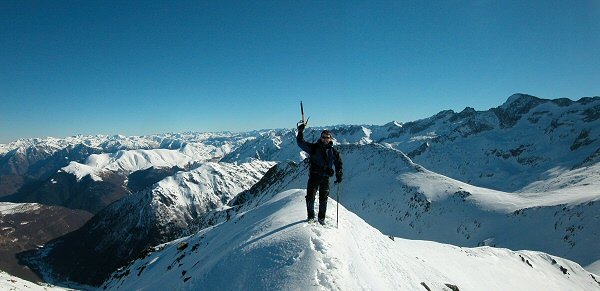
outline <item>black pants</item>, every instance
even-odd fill
[[[319,204],[318,219],[324,219],[326,214],[327,205],[327,201],[329,193],[329,177],[327,176],[310,175],[308,180],[306,201],[308,218],[309,219],[315,218],[314,207],[315,198],[317,190],[319,191]]]

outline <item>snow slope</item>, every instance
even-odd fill
[[[177,290],[218,289],[223,290],[415,290],[447,290],[452,286],[464,290],[600,290],[598,279],[575,263],[543,253],[483,247],[471,249],[431,242],[401,239],[386,236],[343,207],[339,207],[340,227],[335,229],[336,203],[329,199],[328,226],[305,223],[304,190],[291,189],[269,197],[264,197],[258,206],[238,213],[227,221],[184,238],[159,246],[145,257],[114,273],[102,288],[113,290]]]
[[[46,284],[42,285],[30,282],[14,276],[0,270],[0,290],[10,291],[15,290],[15,291],[22,290],[42,291],[51,290],[73,290]]]
[[[505,192],[473,186],[430,171],[414,162],[400,151],[375,144],[362,145],[342,145],[338,147],[344,161],[344,180],[342,192],[342,204],[385,234],[412,239],[423,239],[469,247],[484,245],[541,251],[573,260],[594,271],[593,265],[600,262],[600,251],[595,245],[600,239],[600,193],[598,169],[600,165],[582,168],[580,175],[588,178],[573,182],[568,188],[543,192]],[[281,163],[276,172],[266,174],[263,182],[256,186],[259,191],[243,192],[232,203],[245,202],[265,191],[276,193],[292,188],[305,188],[308,174],[305,164],[287,164]],[[336,189],[332,189],[331,196],[335,195]]]
[[[345,163],[345,178],[343,200],[344,205],[384,233],[405,238],[424,239],[464,246],[490,245],[518,249],[538,250],[574,260],[587,267],[600,259],[600,252],[596,245],[600,238],[600,184],[600,165],[586,167],[586,179],[575,182],[569,187],[558,190],[551,189],[545,192],[506,192],[477,187],[432,172],[413,162],[401,152],[375,145],[340,147]]]

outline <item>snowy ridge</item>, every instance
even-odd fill
[[[408,290],[442,290],[454,286],[463,290],[600,290],[598,279],[575,263],[539,252],[513,251],[486,247],[471,249],[430,242],[406,240],[386,236],[343,207],[339,206],[340,228],[334,228],[336,205],[333,200],[329,200],[328,226],[308,225],[305,221],[304,190],[291,189],[275,195],[251,210],[239,213],[227,221],[184,238],[157,247],[143,258],[116,272],[102,287],[114,290],[159,290],[166,287],[176,290],[215,289],[288,290]]]
[[[61,171],[75,175],[78,181],[89,174],[95,181],[101,181],[102,173],[107,171],[127,174],[152,167],[176,167],[185,168],[189,163],[202,161],[207,158],[203,156],[193,156],[187,155],[191,152],[187,147],[183,149],[173,150],[164,149],[119,151],[115,153],[105,154],[94,154],[89,156],[84,164],[74,162],[70,162],[69,166],[62,168]]]
[[[344,179],[342,204],[385,234],[412,239],[422,239],[470,247],[485,245],[521,249],[539,250],[573,260],[596,272],[600,271],[592,267],[600,261],[600,253],[594,244],[600,239],[600,222],[597,218],[600,208],[600,192],[598,182],[597,166],[579,169],[593,182],[585,180],[558,191],[519,193],[500,191],[473,186],[432,172],[413,162],[400,151],[379,145],[342,145],[338,147],[344,160]],[[272,172],[266,174],[254,191],[245,192],[232,201],[234,206],[244,202],[254,206],[270,195],[290,189],[305,188],[308,174],[305,164],[282,163]],[[212,218],[207,220],[223,221],[223,218]],[[331,189],[331,197],[335,196],[335,189]]]

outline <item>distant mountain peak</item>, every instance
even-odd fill
[[[546,100],[528,94],[520,93],[515,93],[508,98],[506,102],[502,104],[499,108],[506,110],[510,108],[519,107],[523,107],[523,105],[534,103],[538,103]]]

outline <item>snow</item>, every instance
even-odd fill
[[[182,168],[194,161],[199,161],[197,157],[188,155],[188,153],[196,153],[186,147],[185,149],[175,150],[162,149],[144,150],[123,150],[115,153],[99,154],[93,154],[88,157],[84,165],[77,162],[71,162],[68,166],[61,169],[63,171],[75,175],[78,181],[89,174],[94,181],[101,181],[102,172],[107,171],[129,173],[153,167],[172,167],[177,166]]]
[[[445,199],[459,191],[466,191],[473,195],[467,199],[472,200],[487,210],[505,213],[510,213],[520,209],[535,207],[563,205],[577,205],[592,201],[600,200],[600,168],[600,164],[568,173],[568,179],[572,180],[572,176],[583,173],[578,186],[563,187],[543,187],[539,185],[558,184],[553,181],[536,182],[531,188],[526,188],[527,192],[515,192],[515,193],[500,191],[473,186],[438,174],[430,171],[403,174],[398,179],[407,185],[416,187],[425,194],[430,201],[437,201]],[[536,186],[536,189],[531,189]]]
[[[22,139],[6,144],[0,144],[0,157],[5,158],[10,161],[20,164],[24,168],[8,169],[13,174],[23,175],[28,167],[42,161],[46,162],[53,159],[54,154],[64,155],[60,159],[71,160],[81,162],[82,154],[87,152],[92,153],[115,153],[119,151],[163,149],[170,150],[180,150],[182,154],[193,157],[198,161],[202,161],[218,159],[227,154],[253,136],[257,132],[243,133],[234,133],[223,132],[219,133],[171,133],[143,136],[128,136],[116,135],[112,136],[102,135],[86,136],[80,135],[64,138],[56,138],[52,137],[29,139]],[[28,163],[22,164],[24,159]]]
[[[335,228],[336,202],[330,198],[326,226],[304,222],[306,214],[304,199],[305,190],[291,189],[275,195],[256,207],[239,213],[227,221],[189,236],[158,247],[157,251],[117,272],[104,284],[111,290],[161,290],[166,287],[175,290],[216,289],[281,290],[424,290],[423,283],[433,290],[444,290],[449,283],[463,290],[600,290],[600,283],[596,282],[589,273],[573,262],[542,253],[529,251],[514,251],[487,247],[464,248],[432,242],[387,237],[341,205],[339,209],[339,228]],[[563,274],[561,267],[569,273]]]
[[[78,182],[79,181],[88,175],[90,176],[92,180],[97,181],[102,181],[102,178],[97,175],[96,173],[97,171],[95,167],[82,164],[75,162],[71,161],[69,165],[61,169],[61,171],[75,175]]]
[[[404,238],[423,239],[469,247],[487,244],[515,249],[526,249],[542,251],[570,259],[586,266],[600,259],[600,253],[595,243],[600,239],[598,213],[600,206],[600,188],[596,182],[589,181],[562,189],[545,192],[507,192],[473,186],[430,171],[412,161],[401,152],[378,145],[340,146],[339,149],[344,159],[344,185],[343,204],[370,224],[386,234]],[[300,173],[298,178],[287,183],[299,188],[305,186],[305,173]],[[600,181],[600,177],[594,174],[594,166],[585,169],[590,179]]]
[[[600,260],[597,261],[589,265],[584,267],[586,270],[590,272],[595,274],[598,277],[600,277]]]
[[[483,247],[471,249],[430,242],[388,238],[380,233],[407,238],[432,240],[463,246],[484,245],[543,251],[579,262],[589,271],[600,274],[600,256],[596,243],[600,238],[598,217],[600,194],[600,165],[596,159],[600,142],[600,119],[584,120],[586,110],[600,107],[600,99],[565,105],[516,93],[497,109],[524,115],[501,116],[495,111],[477,112],[466,109],[459,114],[447,110],[429,118],[405,124],[394,122],[381,126],[341,126],[332,128],[337,146],[341,144],[345,166],[345,196],[342,222],[354,232],[303,225],[300,221],[304,215],[302,190],[288,190],[305,187],[306,175],[301,171],[295,172],[296,178],[286,177],[285,187],[272,193],[280,193],[256,209],[249,209],[221,225],[165,245],[165,249],[144,260],[135,262],[131,274],[140,272],[144,280],[159,282],[159,277],[184,289],[203,284],[214,287],[279,289],[294,285],[309,289],[423,289],[420,279],[433,290],[447,288],[444,284],[455,284],[463,290],[498,289],[588,289],[585,273],[574,263],[541,253]],[[155,184],[154,191],[174,200],[160,220],[169,222],[179,212],[170,210],[207,204],[219,205],[244,189],[249,181],[260,177],[251,170],[206,162],[221,159],[234,165],[259,159],[277,161],[300,161],[305,157],[295,145],[295,130],[283,129],[234,134],[228,133],[189,133],[156,135],[140,137],[112,136],[83,136],[20,140],[0,147],[0,155],[20,154],[34,162],[68,147],[85,145],[103,152],[65,166],[62,171],[74,174],[78,180],[88,176],[99,182],[105,171],[129,173],[151,167],[184,167],[192,163],[203,164],[192,171],[179,173]],[[189,242],[185,258],[180,259],[187,274],[178,279],[166,272],[165,257],[179,258],[182,252],[175,250],[180,242]],[[37,207],[0,203],[0,215],[16,213]],[[154,288],[131,275],[123,284],[132,288]],[[556,271],[559,265],[569,270],[569,277],[580,283],[567,282]],[[521,285],[528,276],[537,277],[535,285]],[[308,139],[323,128],[308,128],[305,135]],[[214,193],[214,198],[197,201],[200,193]],[[200,263],[194,267],[185,262],[191,255]],[[226,278],[219,272],[236,272],[236,278]],[[204,253],[198,254],[189,251],[196,243]],[[230,173],[240,170],[245,174],[233,179]],[[264,173],[270,164],[262,164],[259,172]],[[517,281],[498,283],[498,277]],[[235,208],[219,206],[225,212]],[[391,261],[399,258],[401,265]],[[178,264],[168,264],[174,270]]]
[[[155,184],[152,188],[151,207],[153,207],[152,213],[162,218],[164,224],[168,224],[179,219],[183,220],[192,213],[201,213],[211,205],[220,206],[227,202],[240,192],[249,188],[259,180],[275,163],[255,160],[254,161],[237,165],[225,163],[208,162],[188,172],[180,172],[173,176],[167,177]],[[162,198],[167,197],[174,205],[164,205]]]
[[[16,203],[4,202],[0,202],[0,216],[5,215],[11,215],[19,213],[28,212],[34,211],[41,208],[41,205],[36,203]]]
[[[30,290],[34,291],[57,290],[73,290],[71,289],[67,289],[46,284],[42,285],[27,281],[17,277],[11,275],[3,271],[0,271],[0,290]]]

